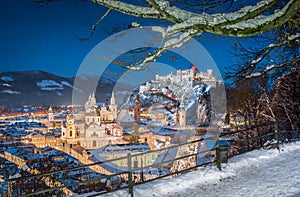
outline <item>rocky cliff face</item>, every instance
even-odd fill
[[[210,121],[210,113],[211,109],[210,100],[210,96],[209,91],[211,87],[200,81],[198,82],[187,82],[178,84],[172,83],[167,83],[161,84],[162,89],[152,90],[151,91],[139,92],[141,107],[146,109],[154,113],[163,113],[169,116],[170,119],[173,119],[177,112],[179,108],[179,104],[183,101],[186,111],[188,124],[193,124],[208,125]],[[132,94],[128,99],[126,105],[132,108],[134,104],[135,94]]]

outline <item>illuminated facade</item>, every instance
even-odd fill
[[[99,109],[98,108],[94,92],[89,96],[88,100],[84,106],[85,111],[84,116],[84,121],[77,120],[73,115],[68,115],[67,120],[62,127],[62,136],[61,134],[62,142],[62,146],[66,151],[70,150],[73,146],[78,145],[82,146],[86,149],[95,149],[104,146],[108,144],[114,144],[118,143],[122,141],[123,132],[122,127],[115,122],[117,115],[117,107],[113,93],[108,107],[104,105]]]

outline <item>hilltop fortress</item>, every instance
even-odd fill
[[[140,92],[142,93],[146,91],[156,90],[160,90],[165,91],[163,87],[167,85],[165,84],[178,84],[182,83],[189,84],[192,86],[193,82],[199,81],[203,82],[209,86],[214,87],[216,87],[217,80],[216,79],[213,70],[209,69],[205,72],[200,72],[196,69],[187,69],[185,70],[179,70],[174,74],[172,73],[164,76],[156,75],[156,78],[145,84],[140,86]]]

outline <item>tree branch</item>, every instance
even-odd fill
[[[288,61],[287,61],[279,65],[272,65],[267,67],[264,71],[252,73],[248,73],[247,75],[244,75],[244,77],[250,79],[248,78],[253,78],[262,76],[270,72],[271,70],[285,67],[290,65],[294,65],[298,63],[300,61],[300,57],[298,54],[298,56],[293,59],[294,60]]]
[[[147,18],[152,18],[163,19],[171,22],[174,24],[168,27],[167,30],[162,32],[163,40],[162,38],[161,46],[153,53],[147,55],[135,64],[126,67],[134,70],[138,70],[145,66],[149,62],[155,61],[159,57],[166,51],[171,48],[180,46],[191,37],[196,36],[204,32],[209,32],[214,34],[232,36],[245,37],[255,35],[281,26],[289,21],[292,17],[296,16],[298,11],[300,8],[300,0],[290,0],[281,8],[268,15],[263,14],[269,9],[275,7],[274,5],[280,1],[278,0],[260,0],[256,5],[243,7],[236,11],[228,13],[220,13],[212,14],[202,13],[200,14],[184,10],[175,6],[171,6],[168,0],[145,0],[149,3],[149,7],[145,6],[140,6],[126,3],[121,0],[92,0],[93,2],[132,16]],[[253,77],[262,76],[258,73],[250,73],[255,71],[256,65],[269,55],[272,50],[276,47],[280,47],[280,43],[266,48],[261,51],[256,58],[257,62],[252,62],[238,72],[245,77],[247,76],[251,78]],[[173,36],[179,32],[184,32],[182,38],[176,40]],[[278,63],[280,68],[288,63],[293,63],[293,61],[286,61],[286,63]],[[298,61],[298,57],[294,60]]]
[[[291,17],[295,15],[300,8],[300,2],[296,0],[291,0],[281,9],[270,15],[266,16],[262,15],[266,10],[274,5],[279,0],[268,0],[259,2],[254,6],[246,6],[234,12],[230,13],[207,14],[205,13],[199,14],[187,11],[174,6],[170,6],[166,1],[148,0],[146,1],[153,7],[146,7],[133,5],[116,0],[91,0],[94,2],[129,15],[147,18],[160,18],[174,23],[173,27],[170,27],[169,31],[182,31],[191,29],[204,31],[222,35],[235,36],[248,36],[253,35],[267,31],[273,28],[278,27],[287,22]]]
[[[228,35],[239,36],[248,36],[257,34],[268,31],[274,28],[281,26],[285,23],[292,17],[295,15],[300,8],[300,2],[297,0],[290,0],[283,8],[275,12],[274,14],[266,16],[258,16],[252,19],[236,23],[236,24],[229,25],[225,27],[224,33]]]
[[[179,19],[174,16],[173,16],[166,11],[165,10],[168,6],[169,8],[169,3],[165,1],[149,0],[146,1],[155,9],[159,12],[160,12],[163,17],[163,18],[167,18],[170,21],[174,23],[178,23],[183,21]]]
[[[222,34],[222,32],[227,33],[225,32],[231,33],[223,27],[230,25],[236,24],[240,22],[248,20],[258,16],[265,12],[265,11],[280,0],[269,0],[267,1],[260,2],[253,6],[246,6],[235,12],[230,13],[226,14],[225,13],[213,14],[210,15],[205,13],[201,14],[202,15],[193,13],[186,14],[185,13],[186,17],[182,18],[183,22],[179,24],[175,24],[170,30],[180,28],[181,30],[193,28],[201,28],[200,26],[204,26],[202,28],[211,33]],[[175,8],[171,8],[173,12],[175,12]],[[188,12],[178,9],[180,8],[176,8],[182,12]]]
[[[121,12],[125,14],[134,16],[138,17],[149,18],[161,18],[161,14],[156,9],[148,7],[138,6],[131,4],[126,3],[121,1],[115,0],[92,0],[92,2],[96,3],[117,11]]]
[[[182,34],[177,38],[171,38],[166,40],[166,37],[163,36],[163,38],[159,48],[153,52],[149,54],[135,63],[131,65],[125,67],[132,70],[140,70],[146,66],[147,66],[147,63],[155,61],[165,52],[170,48],[179,47],[184,43],[190,39],[192,37],[201,33],[200,31],[194,31],[190,30]]]
[[[76,34],[73,34],[81,41],[86,41],[88,40],[93,36],[94,32],[99,24],[101,23],[101,20],[102,22],[104,18],[108,15],[111,10],[112,9],[108,9],[102,17],[93,25],[92,25],[90,34],[88,34],[90,35],[84,38],[85,37],[81,37]]]
[[[287,66],[296,65],[296,64],[299,60],[299,56],[296,56],[292,58],[291,59],[292,55],[289,55],[286,61],[281,63],[278,63],[278,65],[275,65],[272,60],[269,62],[268,66],[263,66],[263,68],[258,68],[259,64],[262,62],[268,57],[270,58],[271,54],[270,53],[276,49],[280,49],[289,45],[294,42],[298,43],[300,40],[300,33],[298,33],[291,35],[287,36],[287,39],[279,43],[270,44],[263,48],[259,50],[253,49],[247,49],[239,44],[238,49],[242,52],[242,56],[246,56],[248,60],[245,63],[243,62],[239,70],[232,72],[233,73],[228,72],[227,74],[227,78],[234,78],[238,81],[243,79],[246,78],[254,78],[263,76],[275,69],[279,69],[283,68]],[[238,55],[241,56],[241,54]]]

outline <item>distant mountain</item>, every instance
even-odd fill
[[[89,94],[91,90],[87,88],[78,88],[73,86],[75,77],[67,78],[55,75],[47,72],[34,70],[36,71],[27,71],[5,72],[0,72],[0,105],[13,105],[17,106],[24,105],[36,105],[34,104],[43,105],[68,104],[72,104],[72,94],[73,90],[84,93],[87,95]],[[100,78],[102,79],[98,81],[96,95],[97,101],[102,102],[110,98],[111,92],[114,86],[114,83],[107,79]],[[83,82],[82,83],[88,79],[86,78],[97,77],[95,76],[87,76],[76,79]]]

